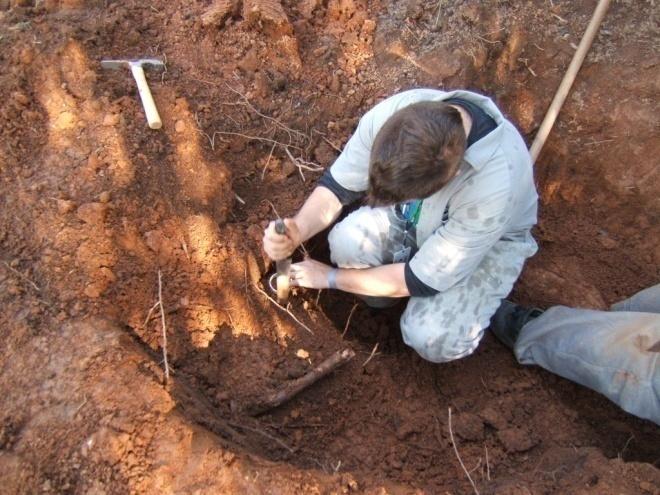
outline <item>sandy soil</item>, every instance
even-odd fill
[[[0,483],[5,493],[472,493],[472,487],[456,457],[450,437],[448,411],[460,456],[481,493],[660,494],[660,433],[654,424],[631,417],[598,395],[539,369],[519,367],[511,354],[488,334],[473,357],[441,366],[425,362],[402,343],[397,323],[402,307],[376,312],[346,295],[298,291],[289,309],[302,326],[264,296],[264,280],[271,271],[259,246],[263,227],[273,216],[293,213],[347,140],[362,113],[384,97],[411,87],[469,88],[490,94],[531,141],[596,3],[567,1],[287,0],[200,1],[0,0],[0,332]],[[543,205],[535,234],[541,247],[514,290],[513,300],[545,307],[556,304],[601,308],[660,280],[660,188],[658,124],[658,8],[653,1],[615,1],[535,170]],[[356,351],[356,358],[285,405],[254,418],[244,412],[248,406],[346,346]],[[167,70],[147,73],[163,122],[163,130],[148,129],[130,72],[101,70],[100,59],[160,56]],[[160,313],[149,311],[158,299],[158,270],[162,273],[171,378],[164,386]],[[314,256],[325,257],[327,248],[321,235],[307,246]]]

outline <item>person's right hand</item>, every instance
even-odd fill
[[[300,230],[293,219],[288,218],[283,220],[286,227],[286,233],[283,235],[276,233],[275,226],[276,221],[271,221],[265,230],[263,240],[263,246],[266,253],[272,260],[277,261],[290,257],[294,251],[302,242]]]

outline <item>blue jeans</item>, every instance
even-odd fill
[[[514,351],[521,364],[536,364],[554,373],[592,389],[606,396],[627,412],[660,424],[660,368],[658,364],[660,357],[660,284],[643,291],[628,299],[613,305],[610,311],[598,311],[557,306],[551,308],[524,326],[516,343]]]

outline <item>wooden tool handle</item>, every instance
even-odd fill
[[[549,108],[530,148],[530,154],[532,158],[532,164],[536,161],[561,109],[566,98],[589,50],[610,4],[611,0],[599,0],[593,15],[582,39],[564,76]]]
[[[131,64],[131,71],[136,82],[148,123],[149,127],[152,129],[160,129],[162,126],[162,122],[149,87],[142,66],[135,64]]]

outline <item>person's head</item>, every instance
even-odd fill
[[[413,199],[421,199],[429,196],[438,191],[455,176],[466,148],[466,137],[460,113],[457,109],[443,102],[420,102],[408,106],[394,113],[379,130],[373,144],[370,157],[367,201],[371,206],[396,204]]]

